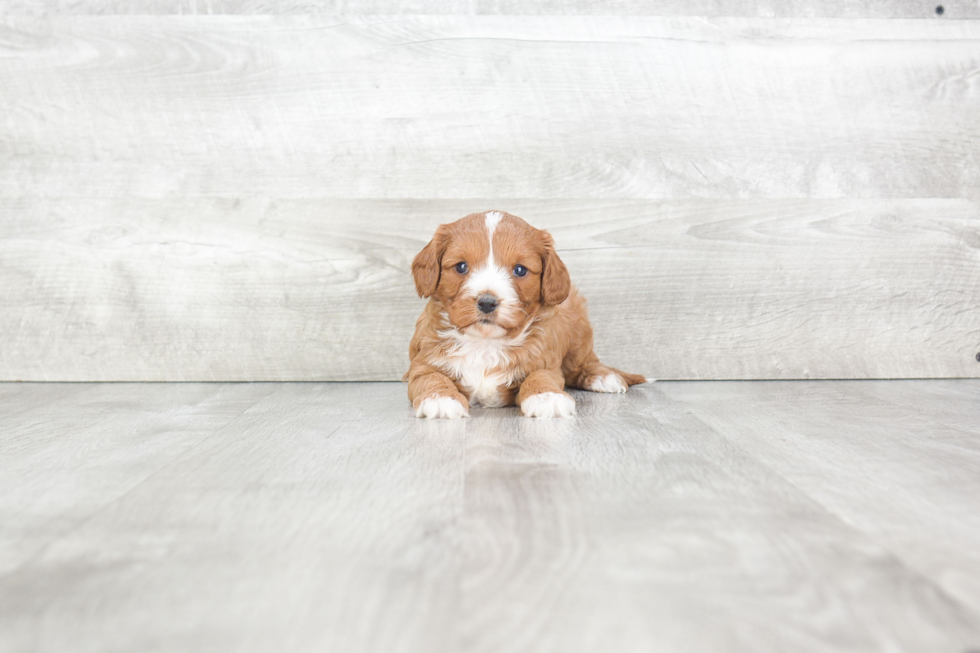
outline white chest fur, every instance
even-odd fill
[[[502,406],[505,397],[499,392],[501,386],[508,386],[515,381],[517,372],[511,367],[510,351],[523,340],[523,334],[517,338],[488,338],[463,334],[453,329],[439,333],[454,343],[446,355],[436,363],[460,384],[470,395],[470,403],[493,407]]]

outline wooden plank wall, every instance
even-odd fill
[[[977,2],[931,4],[896,1],[864,6],[838,1],[772,3],[698,2],[530,3],[294,2],[202,1],[94,2],[0,2],[0,380],[393,380],[407,367],[407,343],[422,303],[414,294],[408,264],[438,224],[477,210],[506,209],[552,231],[575,281],[590,299],[600,356],[618,367],[669,379],[980,377],[980,22]]]

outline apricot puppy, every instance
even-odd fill
[[[575,414],[575,400],[563,390],[567,386],[598,392],[625,393],[629,386],[647,381],[643,376],[625,373],[603,365],[593,351],[593,333],[587,315],[585,300],[575,289],[548,233],[534,228],[516,216],[497,211],[472,214],[450,224],[440,225],[431,241],[414,259],[412,270],[418,295],[430,299],[418,320],[409,350],[411,365],[403,380],[408,380],[408,393],[419,418],[457,418],[467,416],[471,403],[494,407],[518,404],[527,417],[567,417]]]

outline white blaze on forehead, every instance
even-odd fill
[[[485,220],[488,232],[491,239],[491,246],[492,244],[492,237],[495,229],[503,217],[503,213],[496,211],[490,211],[485,214]]]
[[[493,239],[495,230],[503,217],[502,213],[495,211],[490,211],[485,214],[485,222],[488,234],[489,252],[486,266],[490,266],[494,265],[493,246]]]
[[[498,211],[490,211],[485,214],[485,222],[488,234],[489,252],[487,259],[482,266],[471,274],[464,285],[464,289],[474,296],[484,292],[489,292],[495,295],[503,302],[516,302],[518,298],[509,273],[497,265],[494,259],[493,248],[493,235],[504,214]]]

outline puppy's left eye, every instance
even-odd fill
[[[514,267],[514,275],[518,277],[524,277],[528,272],[527,268],[519,264]]]

